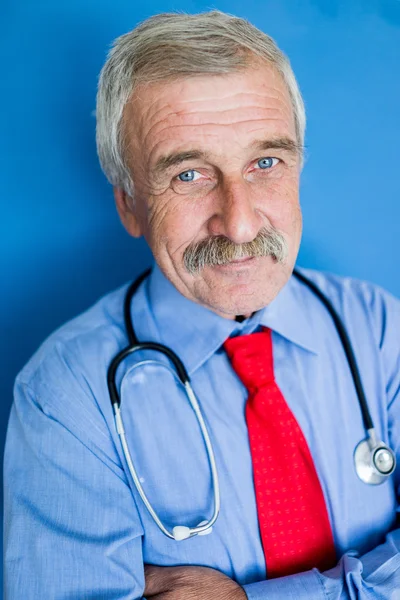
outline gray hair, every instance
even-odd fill
[[[252,241],[241,244],[237,244],[233,242],[228,238],[224,236],[211,236],[198,242],[190,244],[185,250],[183,257],[183,261],[186,269],[190,274],[195,275],[206,266],[226,265],[235,259],[272,256],[279,263],[284,263],[288,255],[288,247],[285,236],[273,226],[262,228],[257,235]]]
[[[273,39],[244,19],[229,15],[218,10],[194,15],[169,13],[156,15],[144,21],[131,31],[115,40],[99,77],[96,113],[96,136],[98,156],[104,172],[111,185],[123,188],[133,199],[134,189],[132,178],[125,158],[126,148],[123,126],[123,112],[137,84],[208,74],[225,74],[244,70],[258,57],[274,65],[283,78],[292,102],[297,139],[297,143],[302,147],[304,143],[306,118],[303,100],[288,58],[277,46]]]

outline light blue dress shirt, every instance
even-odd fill
[[[219,570],[243,585],[249,600],[303,600],[400,599],[400,530],[396,530],[400,469],[381,486],[366,485],[356,475],[353,464],[353,450],[365,435],[357,398],[344,352],[331,318],[325,307],[308,288],[293,277],[270,305],[242,323],[227,320],[181,296],[156,267],[132,300],[132,317],[139,338],[168,344],[182,359],[189,372],[209,430],[219,472],[222,510],[211,534],[177,542],[163,535],[149,516],[128,474],[115,426],[106,383],[107,369],[113,356],[127,344],[122,312],[125,286],[100,300],[95,306],[58,330],[46,341],[18,376],[9,426],[5,457],[5,575],[6,599],[42,600],[141,599],[144,588],[143,564],[168,565],[205,565]],[[231,335],[251,333],[262,325],[272,329],[276,379],[309,444],[323,490],[337,550],[338,565],[325,573],[314,569],[303,573],[269,580],[259,534],[245,412],[247,391],[233,371],[221,344]],[[157,512],[169,527],[179,524],[194,526],[211,515],[213,498],[206,452],[195,416],[166,363],[135,368],[138,358],[135,354],[120,367],[117,379],[128,442],[140,479]],[[400,302],[376,286],[315,271],[303,270],[328,296],[343,319],[356,353],[372,416],[379,436],[395,450],[400,464]]]

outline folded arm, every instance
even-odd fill
[[[46,598],[57,600],[112,598],[131,600],[141,598],[144,587],[142,547],[142,528],[132,494],[118,461],[111,437],[96,406],[76,395],[73,399],[60,389],[53,407],[49,408],[44,398],[35,397],[31,389],[22,383],[17,385],[8,431],[5,459],[5,598],[35,600]],[[86,411],[77,409],[81,399]],[[40,388],[45,396],[47,390]]]

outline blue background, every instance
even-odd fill
[[[15,375],[49,333],[109,291],[136,276],[150,261],[150,254],[144,243],[130,239],[119,223],[113,203],[112,191],[102,174],[96,157],[94,108],[97,77],[110,42],[153,13],[172,10],[195,12],[215,8],[245,17],[274,37],[290,58],[305,99],[308,116],[307,143],[308,158],[302,177],[301,193],[304,218],[304,234],[299,260],[301,265],[372,280],[400,296],[399,255],[400,187],[399,177],[400,83],[400,0],[253,0],[213,3],[155,1],[136,3],[131,0],[71,0],[65,1],[0,0],[0,163],[2,292],[0,296],[1,359],[0,364],[0,439],[4,440]]]

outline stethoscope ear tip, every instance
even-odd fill
[[[197,532],[186,526],[175,526],[172,530],[172,535],[175,541],[181,541],[187,539],[193,535],[205,536],[211,533],[213,528],[209,526],[205,529],[203,531]],[[208,521],[203,521],[198,524],[197,528],[198,527],[202,527],[207,525]]]
[[[212,533],[213,528],[212,526],[208,526],[206,529],[198,533],[199,536],[205,536],[211,533]],[[197,527],[201,527],[205,525],[207,525],[208,521],[204,520],[199,523]]]
[[[172,530],[173,538],[177,541],[181,541],[186,539],[190,537],[190,528],[186,526],[175,526]]]

